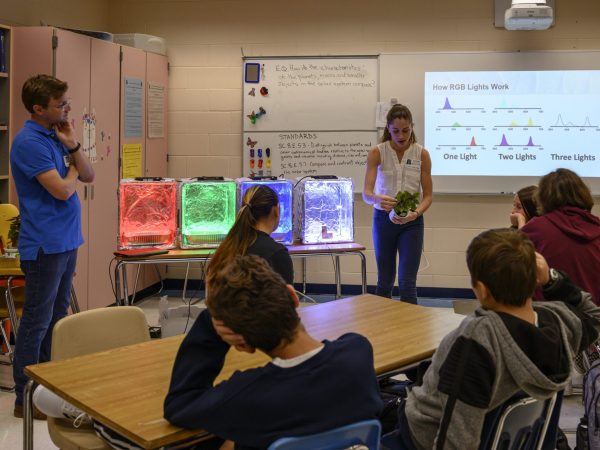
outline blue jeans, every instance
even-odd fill
[[[36,260],[21,261],[21,268],[25,275],[25,301],[17,335],[13,368],[13,372],[17,405],[23,405],[23,390],[28,378],[23,371],[25,366],[50,360],[51,350],[52,329],[56,322],[67,315],[70,299],[71,286],[77,258],[77,250],[54,254],[46,254],[40,249]]]
[[[396,254],[398,254],[398,282],[400,299],[406,302],[416,304],[417,300],[416,280],[423,246],[424,228],[424,221],[422,216],[411,222],[401,225],[392,223],[387,212],[375,209],[373,221],[372,233],[378,273],[378,278],[376,294],[380,296],[391,298],[396,276]]]

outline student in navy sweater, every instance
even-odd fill
[[[374,370],[372,348],[366,337],[350,332],[334,340],[321,342],[308,335],[296,311],[298,299],[294,290],[263,259],[250,255],[237,257],[221,271],[213,273],[207,300],[208,309],[201,314],[182,343],[175,360],[170,387],[164,406],[165,418],[175,425],[191,429],[204,429],[222,438],[235,442],[235,449],[264,449],[281,437],[314,434],[357,421],[376,418],[383,407]],[[234,373],[229,380],[213,385],[222,368],[231,344],[239,351],[253,352],[257,349],[272,357],[272,361],[262,367]]]

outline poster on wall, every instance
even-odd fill
[[[126,78],[124,82],[124,135],[126,138],[137,137],[143,137],[143,80],[135,78]]]
[[[164,131],[165,103],[165,86],[157,83],[148,83],[147,102],[147,132],[148,138],[164,138]]]

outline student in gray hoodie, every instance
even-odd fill
[[[544,399],[565,388],[573,363],[573,357],[598,338],[600,327],[600,311],[591,300],[591,296],[574,285],[565,274],[549,268],[544,258],[535,252],[532,242],[521,232],[507,229],[485,231],[473,239],[467,250],[467,263],[471,276],[472,287],[481,306],[474,314],[464,319],[460,326],[444,338],[434,356],[421,385],[410,390],[406,402],[399,408],[399,428],[397,433],[400,447],[408,449],[457,449],[466,450],[478,448],[485,415],[517,393],[523,391],[535,398]],[[545,298],[552,301],[533,303],[532,298],[537,283],[542,286]]]

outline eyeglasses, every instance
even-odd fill
[[[64,109],[70,106],[71,102],[70,98],[69,100],[66,100],[56,105],[50,105],[48,106],[53,106],[54,108],[61,109],[65,110]]]

